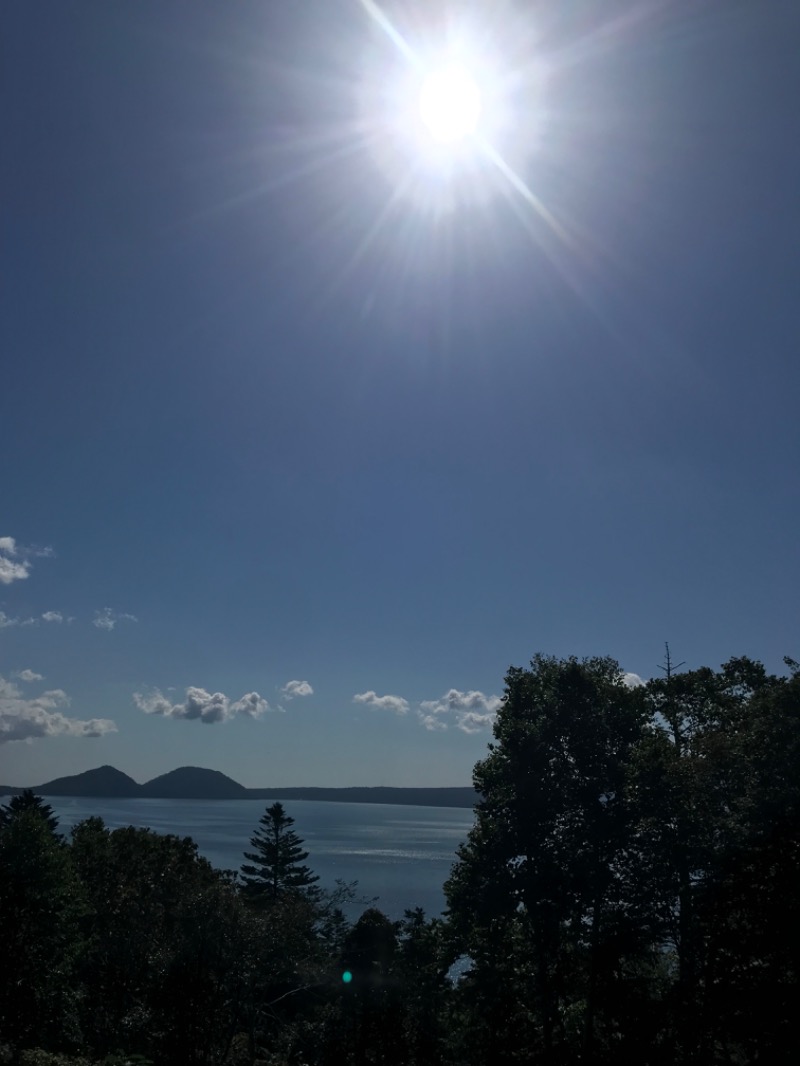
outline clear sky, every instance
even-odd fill
[[[784,653],[800,658],[800,418],[800,135],[800,4],[795,0],[630,0],[454,4],[443,16],[430,0],[376,6],[359,0],[243,3],[165,0],[29,0],[4,6],[0,64],[2,314],[0,318],[0,783],[29,784],[110,762],[141,781],[185,763],[218,768],[247,785],[464,785],[485,749],[507,666],[525,665],[533,653],[614,655],[626,671],[651,677],[669,640],[675,657],[694,667],[749,653],[779,671]],[[416,78],[441,62],[468,77],[481,107],[451,139],[423,123]]]

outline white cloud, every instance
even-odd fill
[[[477,690],[463,691],[451,689],[438,700],[421,701],[417,709],[417,716],[424,727],[430,731],[443,731],[453,726],[468,734],[491,729],[498,709],[502,702],[501,696],[487,695]],[[354,702],[364,704],[374,709],[389,711],[399,715],[406,715],[411,707],[405,698],[393,695],[378,696],[374,690],[369,691],[353,696]]]
[[[297,680],[291,680],[284,685],[280,691],[286,700],[290,700],[296,697],[303,697],[313,695],[314,690],[309,682]]]
[[[623,676],[623,681],[626,686],[630,688],[638,687],[646,684],[646,681],[637,674],[632,672],[626,672]]]
[[[52,557],[54,553],[52,548],[48,547],[40,549],[19,545],[14,537],[5,536],[0,538],[0,584],[9,585],[15,581],[25,579],[29,576],[31,567],[30,558],[35,557]]]
[[[0,744],[52,736],[70,736],[82,738],[98,737],[110,732],[115,732],[117,728],[113,721],[106,719],[81,720],[68,717],[56,708],[69,706],[69,698],[63,690],[58,689],[47,691],[32,699],[25,699],[17,686],[0,677]],[[19,675],[30,674],[30,680],[40,677],[31,671],[24,671]]]
[[[494,695],[486,695],[480,691],[472,690],[464,692],[452,688],[437,700],[420,702],[418,716],[422,724],[429,730],[445,730],[451,725],[466,733],[474,733],[491,729],[495,719],[496,713],[502,702],[501,697]]]
[[[11,537],[1,537],[0,542],[0,583],[8,585],[17,580],[25,579],[29,576],[30,566],[27,560],[18,558],[19,554],[15,539]]]
[[[356,694],[353,698],[354,702],[361,703],[377,710],[384,710],[392,712],[399,715],[404,715],[408,713],[409,707],[409,703],[402,697],[391,695],[378,696],[375,691],[370,690],[360,694]]]
[[[174,703],[166,697],[156,688],[150,694],[133,693],[133,701],[138,708],[148,714],[181,719],[194,720],[198,719],[206,725],[229,720],[239,715],[247,717],[256,718],[271,710],[268,701],[255,692],[249,693],[234,701],[220,692],[213,694],[202,688],[191,686],[186,689],[186,699],[180,703]]]
[[[29,669],[24,669],[24,670],[17,672],[15,676],[25,682],[32,682],[44,680],[44,676]]]
[[[106,607],[101,610],[96,610],[92,624],[97,628],[109,632],[113,631],[119,621],[129,621],[136,622],[139,620],[133,615],[128,613],[118,612],[109,607]]]
[[[448,727],[446,722],[432,714],[425,714],[421,711],[417,711],[418,715],[422,724],[430,731],[445,731]]]
[[[229,708],[232,715],[239,714],[254,718],[259,717],[271,709],[267,700],[254,691],[243,696],[237,701],[230,703]]]
[[[40,619],[48,623],[60,623],[64,621],[64,617],[61,612],[53,611],[44,612],[39,618],[35,617],[22,618],[9,616],[0,610],[0,629],[14,627],[14,626],[31,627],[38,626]],[[69,617],[68,622],[75,621]]]

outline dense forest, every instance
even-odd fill
[[[410,910],[396,923],[371,906],[354,922],[344,917],[357,891],[353,884],[322,889],[283,805],[272,803],[253,832],[240,874],[213,869],[191,840],[130,827],[109,831],[98,817],[84,821],[64,840],[50,806],[33,792],[14,797],[0,812],[0,1062],[45,1066],[92,1063],[262,1064],[266,1066],[482,1066],[596,1064],[785,1064],[797,1062],[800,1043],[794,1012],[800,1002],[800,665],[787,659],[787,676],[770,675],[759,662],[738,657],[719,668],[679,672],[667,658],[662,677],[632,688],[615,660],[535,657],[527,669],[510,668],[488,755],[475,766],[476,820],[445,885],[447,910],[441,918]]]

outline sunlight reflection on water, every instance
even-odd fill
[[[422,906],[429,915],[439,914],[445,904],[441,886],[448,876],[457,849],[473,824],[473,811],[459,808],[400,807],[389,805],[300,801],[283,803],[309,853],[308,865],[319,875],[323,885],[333,886],[335,880],[358,881],[359,895],[369,898],[378,896],[377,905],[394,919],[402,916],[404,909]],[[193,837],[202,853],[218,868],[237,869],[262,812],[271,801],[257,800],[210,801],[188,800],[55,798],[48,799],[60,819],[63,832],[83,819],[95,815],[102,817],[110,829],[128,825],[152,827],[153,831]]]

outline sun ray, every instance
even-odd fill
[[[386,34],[395,45],[403,56],[411,63],[415,65],[419,63],[419,59],[417,55],[405,39],[394,26],[386,15],[374,0],[359,0],[367,13]]]
[[[353,273],[369,251],[392,216],[405,195],[406,188],[412,177],[410,172],[393,192],[375,218],[369,228],[359,241],[352,254],[338,272],[325,295],[325,301],[329,301],[342,287],[345,282],[351,278]]]
[[[401,56],[417,71],[422,71],[418,82],[411,81],[405,88],[409,92],[418,94],[417,119],[428,139],[417,136],[417,143],[409,146],[427,159],[427,163],[447,179],[452,172],[456,184],[479,186],[485,178],[479,171],[494,171],[505,185],[563,242],[570,244],[569,233],[533,190],[496,144],[491,123],[483,124],[484,101],[480,83],[470,68],[470,61],[481,61],[480,49],[469,49],[451,26],[449,34],[430,58],[427,40],[421,40],[417,48],[413,47],[375,0],[359,0],[360,5],[396,48]],[[495,83],[495,93],[503,94],[506,83],[513,80],[504,75],[501,79],[489,64]],[[459,202],[460,196],[453,195],[449,203]]]
[[[485,156],[497,169],[520,196],[549,226],[565,243],[569,243],[569,236],[567,232],[551,212],[516,172],[511,168],[497,151],[488,142],[483,142],[481,148]]]

